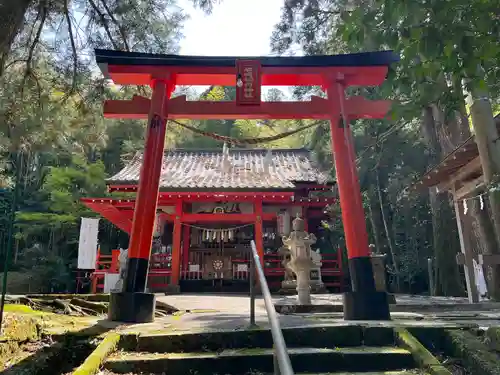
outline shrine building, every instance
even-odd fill
[[[305,220],[306,230],[318,236],[316,247],[322,256],[321,268],[313,278],[321,278],[328,289],[339,291],[343,288],[342,251],[334,248],[322,232],[321,221],[328,219],[325,212],[327,206],[338,203],[334,193],[335,183],[328,180],[328,174],[319,167],[307,149],[232,149],[225,147],[221,150],[173,150],[165,152],[161,172],[155,230],[150,261],[147,286],[150,291],[247,291],[249,286],[250,241],[255,240],[270,288],[279,291],[285,273],[282,256],[278,253],[283,244],[280,236],[289,232],[292,219],[299,216]],[[130,193],[131,198],[87,198],[81,200],[85,205],[130,235],[134,213],[135,200],[143,155],[138,152],[122,170],[107,180],[109,192]],[[92,276],[94,292],[109,291],[109,285],[117,278],[119,250],[113,250],[112,254],[98,254],[96,268]]]

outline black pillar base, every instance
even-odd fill
[[[145,290],[147,282],[147,277],[149,266],[149,257],[145,258],[128,258],[127,263],[126,274],[124,288],[124,292],[135,293],[133,292],[143,293]]]
[[[112,321],[132,323],[149,323],[154,321],[156,301],[154,293],[131,293],[124,292],[120,293],[110,293],[110,302],[108,312],[108,319]]]
[[[365,292],[356,291],[358,292],[347,292],[343,294],[343,304],[344,320],[391,320],[389,307],[388,294],[384,292],[373,291]]]
[[[343,300],[344,320],[390,320],[390,312],[388,295],[386,291],[377,291],[376,289],[372,264],[370,256],[349,258],[349,270],[351,281],[352,291],[344,293]]]
[[[352,258],[348,259],[349,273],[351,281],[351,287],[353,291],[376,291],[375,282],[373,268],[370,255],[365,257],[360,257]]]

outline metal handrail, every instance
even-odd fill
[[[254,240],[251,241],[252,259],[251,257],[250,280],[251,308],[251,324],[255,324],[255,296],[253,283],[254,281],[252,276],[256,269],[270,325],[274,348],[275,374],[290,375],[294,375],[294,373],[288,353],[286,345],[280,325],[278,317],[274,307],[269,289],[256,247]]]

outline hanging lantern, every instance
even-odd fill
[[[288,235],[290,232],[290,214],[286,209],[285,211],[281,211],[277,216],[277,226],[278,232],[281,236]]]
[[[162,214],[157,214],[155,218],[154,232],[153,237],[160,237],[163,233],[165,224],[164,219]]]

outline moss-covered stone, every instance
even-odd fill
[[[12,310],[10,305],[5,305],[7,312],[5,313],[2,326],[2,333],[0,336],[0,368],[4,368],[15,362],[22,354],[24,345],[41,339],[41,328],[39,322],[36,318],[23,314],[17,314],[10,312]]]
[[[217,352],[185,353],[124,353],[118,352],[104,364],[104,367],[112,371],[123,373],[131,372],[140,373],[169,373],[179,375],[197,374],[201,375],[228,374],[242,375],[250,372],[273,373],[273,349],[249,348]],[[356,347],[354,348],[293,348],[288,350],[295,373],[310,373],[330,371],[330,370],[359,372],[368,371],[387,371],[413,367],[413,360],[409,352],[400,348],[388,347],[371,348],[367,347]]]
[[[10,374],[24,374],[28,375],[41,374],[46,375],[58,373],[65,373],[73,368],[73,363],[80,363],[95,348],[91,340],[109,330],[97,324],[99,318],[82,318],[37,311],[33,310],[28,306],[15,304],[14,305],[6,304],[5,312],[0,341],[0,369],[7,369],[1,373]],[[65,367],[59,372],[55,371],[61,367]]]
[[[478,337],[467,331],[459,330],[450,330],[445,332],[445,347],[447,354],[451,354],[453,357],[460,358],[467,369],[471,371],[472,374],[485,375],[496,375],[500,374],[500,367],[499,358],[497,354],[490,351],[487,345],[481,342]]]
[[[95,347],[87,340],[77,340],[73,338],[69,338],[66,340],[50,344],[46,342],[42,345],[38,345],[36,351],[23,352],[11,357],[11,361],[8,364],[8,368],[1,373],[8,375],[46,375],[63,374],[67,373],[73,369],[75,364],[81,363],[90,353]]]
[[[13,341],[19,342],[34,341],[39,339],[41,334],[41,328],[39,320],[28,315],[5,312],[4,319],[2,325],[2,332],[0,336],[0,342]]]
[[[399,344],[410,351],[415,361],[419,366],[427,371],[432,375],[452,375],[439,361],[436,357],[434,357],[408,330],[401,328],[395,328],[396,339]]]
[[[490,349],[500,352],[500,328],[498,327],[492,327],[488,328],[485,334],[486,342]]]
[[[427,349],[438,348],[438,349],[443,347],[444,333],[444,328],[426,327],[408,327],[407,329],[412,335],[416,337],[418,341],[424,345]]]
[[[369,346],[379,346],[386,345],[394,343],[394,332],[392,328],[388,327],[367,326],[363,328],[363,344]]]
[[[170,332],[151,334],[126,336],[122,341],[128,350],[156,352],[172,352],[205,351],[219,350],[244,347],[249,348],[270,348],[274,345],[269,329],[253,328],[253,329],[233,331],[191,332]],[[381,327],[371,328],[364,328],[360,325],[342,325],[327,327],[304,327],[284,328],[283,333],[286,344],[291,348],[305,346],[321,348],[346,347],[358,346],[363,344],[365,334],[370,345],[392,345],[394,341],[392,330]]]
[[[102,364],[105,360],[112,352],[116,350],[118,344],[120,339],[120,335],[113,332],[108,334],[92,353],[73,373],[73,375],[93,375],[98,373],[100,368]]]
[[[37,336],[48,335],[56,337],[68,334],[73,334],[77,336],[95,336],[107,331],[107,329],[97,324],[100,318],[95,316],[89,317],[76,317],[68,315],[58,314],[47,312],[37,311],[28,306],[20,304],[5,304],[5,316],[3,333],[0,337],[0,342],[6,335],[15,340],[23,341],[23,335],[28,335],[32,338],[35,331]]]

